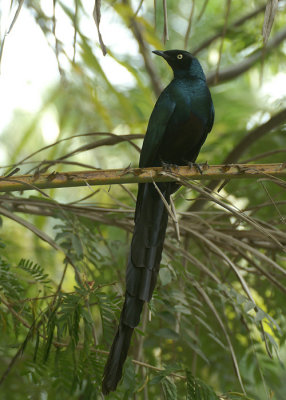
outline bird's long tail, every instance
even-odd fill
[[[135,224],[126,273],[126,289],[124,306],[121,313],[119,326],[111,348],[104,372],[102,387],[103,394],[107,394],[116,389],[118,383],[122,376],[123,365],[126,359],[133,331],[140,321],[140,317],[144,302],[150,301],[157,279],[168,220],[168,213],[165,205],[161,197],[163,195],[168,204],[173,183],[162,183],[158,184],[161,195],[152,183],[148,183],[139,185],[136,207],[135,220]]]

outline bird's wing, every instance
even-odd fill
[[[175,109],[176,103],[170,97],[167,88],[166,88],[159,97],[151,115],[141,152],[139,164],[139,167],[142,168],[156,165],[152,165],[157,154],[169,121]]]
[[[210,108],[210,113],[209,122],[207,128],[207,132],[209,133],[212,129],[214,121],[215,113],[214,106],[210,96],[211,105]]]

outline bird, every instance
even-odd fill
[[[149,120],[140,155],[139,168],[174,165],[179,166],[195,163],[200,150],[213,126],[214,118],[214,108],[211,95],[206,82],[206,78],[200,63],[192,54],[184,50],[154,50],[153,53],[163,58],[169,65],[173,71],[173,79],[160,95],[154,107]],[[115,335],[103,373],[102,392],[106,396],[110,391],[115,391],[122,376],[123,366],[127,356],[133,332],[140,321],[140,317],[144,303],[150,301],[155,287],[159,270],[168,220],[168,213],[165,202],[170,203],[170,196],[181,186],[175,182],[159,182],[156,187],[153,183],[139,183],[135,212],[133,234],[127,264],[125,298],[116,335]]]

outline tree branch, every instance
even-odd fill
[[[229,80],[233,79],[247,71],[258,61],[263,57],[264,57],[272,50],[276,47],[286,39],[286,29],[283,29],[276,34],[273,39],[268,42],[267,46],[263,47],[250,56],[246,58],[241,62],[227,67],[219,72],[216,82],[216,71],[209,73],[207,77],[207,81],[209,85],[213,85],[217,83],[222,83]]]
[[[0,192],[22,191],[36,189],[62,188],[95,185],[125,184],[132,183],[161,182],[175,181],[180,178],[195,180],[212,179],[211,180],[241,178],[286,177],[286,163],[277,163],[275,164],[257,164],[253,165],[245,164],[235,164],[215,165],[211,166],[204,164],[200,166],[200,172],[196,166],[191,167],[187,166],[175,167],[169,169],[167,174],[165,169],[161,167],[147,168],[133,168],[102,170],[63,172],[54,172],[50,174],[32,175],[23,175],[0,178]]]
[[[230,31],[238,27],[243,24],[250,19],[257,16],[261,12],[265,11],[266,4],[264,4],[256,9],[250,13],[240,18],[233,23],[228,29]],[[197,47],[195,49],[191,50],[192,55],[196,55],[201,51],[206,48],[217,39],[221,37],[223,34],[223,28],[222,26],[221,30],[216,33],[212,36],[207,39],[203,42]]]
[[[241,156],[248,150],[250,146],[265,135],[269,133],[274,129],[278,127],[286,121],[286,108],[285,108],[273,116],[266,122],[249,132],[233,149],[223,161],[225,164],[238,162]],[[194,202],[190,208],[190,211],[197,211],[202,208],[205,203],[205,199],[199,199]],[[215,189],[219,182],[218,180],[212,180],[207,186],[210,191],[212,191]]]
[[[237,162],[243,153],[248,150],[250,146],[266,134],[282,124],[286,122],[286,107],[272,117],[266,122],[249,132],[234,148],[228,155],[225,159],[223,163],[230,163]]]
[[[159,96],[163,89],[160,78],[157,72],[154,67],[150,54],[150,50],[148,49],[148,45],[145,40],[142,31],[142,26],[135,17],[134,19],[134,13],[132,12],[132,16],[129,18],[130,28],[138,44],[140,52],[143,58],[145,65],[146,70],[150,78],[152,85],[154,91],[157,97]],[[128,0],[123,0],[123,4],[131,8],[130,1]]]

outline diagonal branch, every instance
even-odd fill
[[[286,108],[285,108],[273,116],[273,117],[263,124],[250,131],[228,155],[223,162],[228,163],[237,162],[245,151],[247,151],[251,145],[261,138],[266,134],[282,124],[286,122]]]
[[[229,27],[229,31],[230,31],[240,26],[250,19],[252,19],[265,10],[266,4],[265,4],[261,6],[260,6],[250,13],[242,17],[237,20]],[[217,39],[223,36],[223,28],[221,28],[221,30],[216,33],[212,36],[207,39],[203,42],[197,47],[190,51],[194,55],[196,55],[211,44]]]
[[[132,12],[132,16],[129,18],[130,28],[138,44],[140,52],[143,58],[145,65],[146,70],[150,78],[154,92],[155,92],[156,96],[159,96],[163,88],[161,82],[160,78],[157,72],[154,67],[150,54],[150,50],[148,49],[148,45],[144,38],[142,26],[137,19],[133,17],[134,13]],[[129,0],[123,0],[123,2],[126,6],[131,7]]]
[[[246,58],[241,62],[227,67],[219,72],[218,77],[215,70],[207,75],[207,81],[209,85],[213,85],[217,83],[221,83],[235,78],[247,71],[257,62],[264,57],[269,53],[275,48],[279,46],[286,38],[286,29],[283,29],[276,34],[268,43],[266,46],[260,49],[250,56]],[[216,82],[216,75],[218,80]]]

